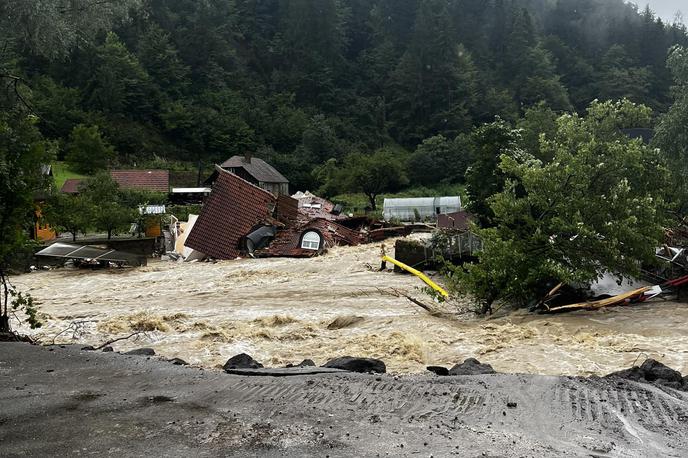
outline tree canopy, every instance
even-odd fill
[[[19,92],[39,118],[38,128],[46,138],[58,141],[60,160],[65,156],[70,135],[77,125],[97,126],[104,140],[114,148],[114,164],[131,167],[158,157],[209,166],[232,155],[260,151],[292,181],[295,189],[315,189],[323,184],[312,171],[330,159],[340,160],[351,153],[372,154],[384,146],[412,151],[428,139],[441,135],[450,142],[496,116],[513,124],[532,106],[543,103],[556,114],[568,111],[583,113],[591,100],[626,97],[662,113],[671,102],[671,73],[664,64],[667,51],[672,45],[688,45],[685,26],[664,23],[648,10],[639,10],[621,0],[554,1],[512,0],[302,0],[122,1],[65,0],[22,2],[0,1],[0,23],[9,40],[0,55],[0,74],[20,78]],[[461,181],[461,172],[439,178]]]
[[[524,304],[542,294],[547,282],[583,283],[593,281],[606,272],[619,276],[639,276],[641,262],[652,262],[656,247],[662,238],[666,215],[663,197],[669,174],[660,151],[625,136],[620,129],[643,122],[649,122],[651,109],[625,100],[620,102],[593,102],[584,116],[564,115],[557,119],[555,131],[551,135],[543,134],[540,138],[540,153],[551,160],[543,161],[527,151],[517,155],[502,153],[499,160],[499,169],[504,178],[503,190],[492,195],[486,201],[491,211],[490,225],[475,230],[483,242],[483,249],[478,255],[478,262],[455,270],[455,279],[461,287],[473,293],[487,305],[498,299]]]

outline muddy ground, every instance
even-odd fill
[[[243,377],[212,370],[177,366],[154,358],[82,351],[77,347],[44,347],[18,343],[0,343],[0,456],[316,456],[321,457],[382,456],[454,456],[547,457],[578,456],[609,457],[685,457],[688,450],[688,395],[668,388],[617,380],[506,374],[449,377],[346,374],[285,377]]]
[[[491,364],[499,371],[554,375],[602,375],[631,366],[634,362],[651,356],[685,373],[688,369],[688,304],[657,302],[593,312],[580,312],[555,316],[540,316],[519,312],[497,319],[484,319],[452,309],[453,316],[434,317],[405,299],[386,295],[390,288],[417,296],[421,282],[413,276],[374,271],[379,265],[380,244],[338,248],[315,259],[250,259],[211,263],[156,262],[144,268],[98,271],[60,269],[36,272],[12,278],[14,283],[40,300],[45,326],[35,332],[14,322],[17,329],[45,342],[98,344],[142,330],[147,331],[137,339],[114,343],[115,351],[147,346],[168,357],[180,357],[198,366],[213,367],[242,351],[269,365],[282,365],[312,358],[320,365],[334,354],[348,354],[385,359],[389,370],[398,373],[423,373],[427,365],[448,365],[472,356]],[[330,326],[337,318],[344,327]]]

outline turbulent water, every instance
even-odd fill
[[[410,275],[374,271],[379,267],[380,244],[338,248],[315,259],[250,259],[212,263],[155,262],[144,268],[98,271],[63,269],[36,272],[12,278],[14,284],[39,300],[45,326],[35,332],[15,322],[14,327],[47,343],[81,343],[95,345],[139,331],[146,331],[132,339],[115,342],[112,346],[118,351],[147,346],[166,357],[180,357],[195,365],[218,366],[237,353],[245,352],[267,365],[282,365],[310,358],[320,365],[332,357],[346,355],[383,358],[391,372],[409,373],[424,371],[426,365],[450,365],[471,356],[493,365],[497,371],[575,375],[603,374],[629,366],[636,360],[652,356],[683,372],[688,372],[688,304],[657,302],[591,312],[579,312],[555,316],[535,316],[521,311],[499,319],[476,318],[465,312],[435,317],[406,299],[389,294],[394,290],[419,297],[420,280]]]

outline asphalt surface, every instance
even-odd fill
[[[617,380],[503,374],[453,377],[376,375],[340,373],[273,377],[232,375],[217,371],[175,365],[152,357],[82,351],[77,347],[43,347],[20,343],[0,343],[0,456],[314,456],[325,457],[382,456],[498,456],[509,457],[590,456],[599,457],[658,456],[688,457],[688,394],[664,387]]]

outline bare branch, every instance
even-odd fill
[[[124,337],[117,338],[107,341],[99,346],[94,348],[94,350],[99,350],[113,343],[120,341],[127,340],[133,337],[136,337],[140,335],[146,335],[146,331],[136,331],[129,335]]]

